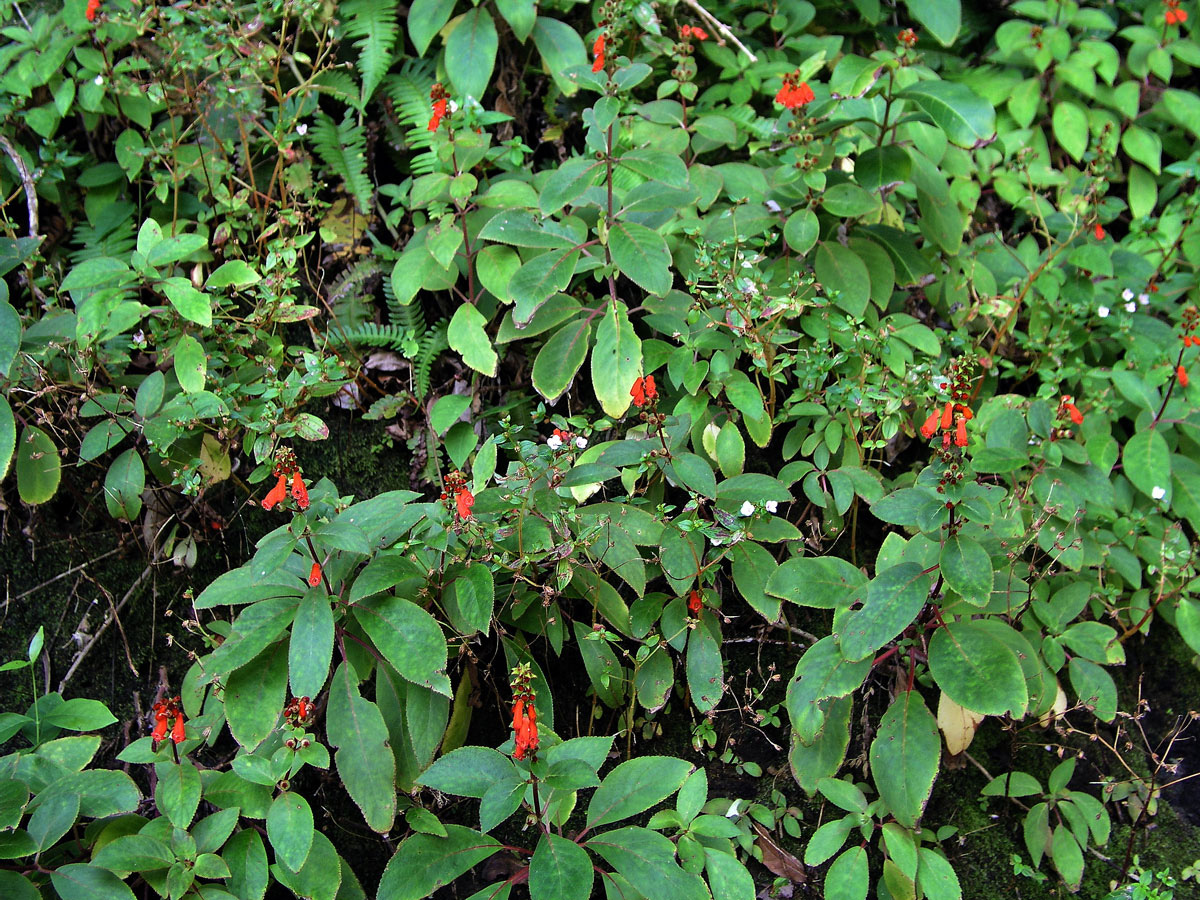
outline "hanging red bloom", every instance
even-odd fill
[[[176,744],[182,743],[186,738],[184,720],[181,714],[176,717],[171,736],[173,742]]]
[[[699,591],[692,589],[689,594],[687,605],[689,612],[692,616],[698,615],[702,608],[703,604],[701,595]]]
[[[322,575],[322,570],[320,564],[317,562],[313,562],[307,581],[311,587],[315,587],[321,583]]]
[[[151,735],[153,745],[156,750],[158,744],[165,738],[169,725],[169,717],[164,714],[156,714],[156,722]]]
[[[592,70],[595,73],[601,71],[605,65],[605,49],[606,41],[605,36],[602,32],[596,39],[593,45],[594,60]]]
[[[441,83],[435,83],[432,87],[430,93],[432,104],[432,114],[427,130],[432,132],[438,130],[442,121],[448,114],[449,94]]]
[[[630,393],[633,399],[633,404],[640,408],[657,398],[657,394],[654,376],[646,376],[636,379],[631,389]]]
[[[1176,370],[1176,375],[1179,382],[1182,387],[1187,388],[1189,385],[1189,379],[1187,371],[1183,365],[1179,364]]]
[[[516,759],[525,759],[527,754],[535,754],[539,744],[539,738],[536,721],[535,694],[531,687],[531,682],[534,677],[527,663],[522,663],[514,669],[511,680],[514,701],[512,724],[514,732],[514,748],[512,756]]]
[[[1097,222],[1094,227],[1094,235],[1096,240],[1103,240],[1106,233],[1104,229],[1101,224]]]
[[[1167,8],[1165,14],[1165,20],[1167,24],[1181,24],[1187,21],[1188,15],[1186,11],[1179,9],[1180,4],[1180,0],[1165,0],[1164,4]]]
[[[790,110],[795,110],[814,100],[816,96],[808,83],[800,80],[800,72],[797,70],[784,76],[783,85],[775,97],[775,102]]]
[[[176,744],[182,743],[186,738],[185,727],[180,698],[177,696],[173,698],[166,698],[154,704],[156,723],[151,735],[153,749],[157,750],[158,744],[165,739],[173,718],[175,723],[171,729],[171,740]]]
[[[277,483],[268,493],[261,503],[263,509],[268,511],[281,502],[287,497],[287,491],[286,476],[281,473],[278,477]]]
[[[309,499],[307,489],[302,479],[301,473],[298,470],[293,473],[292,482],[291,495],[297,502],[299,509],[304,510],[309,507]]]
[[[693,38],[701,41],[705,40],[710,36],[702,28],[688,25],[683,25],[680,29],[681,38],[686,40]]]
[[[970,362],[966,360],[955,360],[950,363],[948,387],[951,399],[940,408],[930,412],[920,429],[920,435],[927,440],[942,431],[943,448],[948,448],[952,442],[959,447],[967,446],[968,440],[966,423],[975,417],[968,404],[971,394]],[[946,388],[947,383],[940,386]]]
[[[955,445],[961,448],[968,446],[968,439],[966,427],[966,417],[960,414],[956,418],[956,424]]]
[[[465,519],[470,518],[474,499],[473,495],[465,486],[455,493],[456,510],[459,517]]]
[[[94,22],[101,5],[101,0],[88,0],[85,15],[88,22]]]
[[[1060,400],[1060,405],[1058,415],[1061,418],[1065,416],[1069,418],[1071,422],[1077,426],[1082,424],[1084,419],[1084,415],[1073,402],[1073,397],[1069,395],[1063,395]]]

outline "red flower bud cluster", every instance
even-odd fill
[[[306,510],[309,505],[308,492],[294,454],[290,449],[282,448],[276,453],[276,462],[273,473],[277,480],[275,485],[264,498],[261,505],[263,509],[269,511],[287,499],[288,494],[288,482],[290,477],[291,487],[291,495],[300,510]]]
[[[444,489],[441,495],[441,500],[446,504],[447,508],[457,513],[458,517],[462,519],[469,519],[475,498],[466,485],[465,475],[460,471],[455,470],[444,477]]]
[[[89,22],[94,22],[95,20],[101,5],[101,0],[88,0],[88,2],[85,13],[86,20]]]
[[[897,38],[899,42],[910,48],[914,46],[918,40],[916,32],[911,28],[906,28],[899,32]]]
[[[1105,229],[1098,221],[1094,226],[1094,236],[1096,240],[1103,240],[1106,235]]]
[[[605,65],[605,58],[606,38],[603,31],[596,39],[593,45],[593,49],[594,61],[592,67],[594,73],[601,71]]]
[[[528,754],[536,755],[539,742],[535,702],[536,694],[530,686],[534,676],[527,663],[521,663],[513,670],[511,681],[514,702],[512,725],[515,737],[515,744],[513,754],[514,759],[525,759]]]
[[[171,740],[176,744],[182,743],[186,738],[185,727],[180,698],[178,696],[171,698],[166,698],[154,704],[153,708],[155,715],[155,725],[151,735],[153,748],[156,752],[159,744],[165,739],[169,728]],[[173,718],[174,725],[170,726]]]
[[[433,132],[438,130],[442,121],[448,114],[449,94],[441,83],[435,83],[431,89],[432,115],[427,130]]]
[[[1200,311],[1194,306],[1188,306],[1183,313],[1183,319],[1181,325],[1181,329],[1183,333],[1182,338],[1184,349],[1193,345],[1200,347],[1200,335],[1194,334],[1200,326]]]
[[[682,39],[687,40],[694,38],[701,41],[708,39],[709,35],[701,28],[684,24],[680,29],[680,35]]]
[[[310,719],[313,709],[311,698],[307,696],[294,698],[287,703],[283,710],[283,715],[288,724],[297,727],[305,723]]]
[[[797,70],[784,76],[783,85],[775,97],[775,102],[782,105],[790,110],[794,110],[807,104],[815,99],[815,95],[808,83],[800,80],[800,74]]]
[[[1058,418],[1068,417],[1077,426],[1083,423],[1084,417],[1082,413],[1074,404],[1072,395],[1065,395],[1061,398],[1058,413]]]
[[[948,449],[952,441],[957,447],[967,447],[968,441],[966,423],[973,418],[973,413],[967,404],[971,395],[970,370],[972,364],[969,359],[954,360],[950,365],[949,386],[951,400],[945,403],[944,408],[933,410],[919,431],[923,437],[927,439],[942,431],[942,449]]]
[[[633,399],[633,403],[636,407],[641,408],[657,399],[657,393],[654,376],[645,376],[636,379],[631,389],[630,393]]]
[[[1180,9],[1180,0],[1165,0],[1164,4],[1167,8],[1165,14],[1165,20],[1168,25],[1177,24],[1181,24],[1187,21],[1188,15],[1186,11]]]

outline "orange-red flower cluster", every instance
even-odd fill
[[[527,663],[522,663],[514,669],[511,681],[514,701],[512,725],[515,736],[515,744],[513,754],[514,759],[525,759],[528,754],[536,754],[539,743],[535,702],[536,694],[530,686],[534,677]]]
[[[911,28],[904,28],[897,36],[899,42],[909,47],[914,47],[918,40],[915,30]]]
[[[966,447],[968,443],[966,423],[973,418],[973,413],[967,404],[971,395],[970,369],[973,364],[968,358],[951,361],[949,368],[949,382],[942,387],[948,387],[951,399],[940,409],[933,410],[919,431],[923,437],[928,439],[942,431],[942,449],[947,449],[952,442],[959,447]]]
[[[88,22],[94,22],[101,5],[101,0],[88,0],[85,15]]]
[[[596,39],[593,45],[593,49],[594,61],[592,67],[594,73],[601,71],[605,65],[605,55],[606,39],[604,33],[601,33]]]
[[[658,397],[653,375],[636,378],[630,392],[633,402],[636,407],[640,408],[653,401]]]
[[[441,83],[435,83],[431,89],[432,115],[428,125],[428,131],[437,131],[442,121],[448,114],[449,95]]]
[[[1168,25],[1173,24],[1181,24],[1187,21],[1188,16],[1187,12],[1179,8],[1181,0],[1165,0],[1166,11],[1165,16],[1165,20]]]
[[[155,715],[155,725],[151,735],[153,748],[156,752],[159,743],[165,739],[169,728],[171,732],[171,740],[176,744],[182,743],[186,739],[184,720],[181,704],[180,697],[166,698],[154,704],[153,708]],[[174,718],[174,725],[169,724]]]
[[[1096,240],[1103,240],[1106,234],[1105,230],[1101,224],[1097,222],[1094,227],[1094,236]]]
[[[794,110],[807,104],[815,99],[815,95],[808,83],[800,80],[800,74],[798,70],[784,76],[783,85],[775,97],[775,102],[790,110]]]
[[[710,36],[701,28],[684,24],[680,29],[680,35],[682,39],[687,40],[693,38],[701,41],[705,40]]]
[[[1187,388],[1189,385],[1189,377],[1186,369],[1182,364],[1178,364],[1176,371],[1176,377],[1182,387]]]
[[[1073,424],[1078,426],[1083,423],[1084,417],[1082,413],[1073,402],[1073,397],[1069,395],[1064,395],[1061,399],[1058,413],[1059,417],[1068,416]]]
[[[275,486],[267,493],[261,504],[263,509],[269,511],[279,504],[285,501],[288,495],[288,480],[292,483],[290,493],[301,511],[309,507],[309,495],[294,454],[290,449],[282,448],[277,453],[273,473],[277,479]]]
[[[1200,309],[1194,306],[1190,306],[1184,310],[1181,325],[1183,346],[1187,348],[1193,345],[1200,347],[1200,335],[1194,334],[1200,326]],[[1155,291],[1156,286],[1150,288]]]
[[[689,612],[692,616],[697,616],[700,612],[703,606],[703,601],[700,593],[697,589],[692,589],[689,594],[687,605]]]
[[[440,499],[462,519],[470,518],[473,504],[475,498],[466,485],[466,479],[461,471],[454,471],[444,477],[444,488]]]

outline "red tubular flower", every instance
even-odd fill
[[[601,71],[605,65],[605,49],[606,41],[605,36],[602,32],[596,39],[593,45],[594,60],[592,70],[595,73]]]
[[[939,426],[940,413],[935,409],[929,416],[921,428],[920,432],[923,438],[929,439],[939,430]]]
[[[88,22],[94,22],[101,5],[101,0],[88,0],[85,15]]]
[[[701,41],[705,40],[710,36],[702,28],[688,25],[683,25],[680,29],[681,38],[686,39],[694,38]]]
[[[459,517],[465,519],[470,518],[472,508],[474,501],[474,496],[465,486],[455,493],[456,510]]]
[[[784,76],[783,85],[775,97],[775,102],[790,110],[795,110],[814,100],[816,96],[808,83],[800,80],[800,74],[797,70]]]
[[[1165,0],[1164,4],[1166,8],[1165,16],[1165,20],[1168,25],[1175,24],[1181,24],[1187,21],[1188,15],[1186,11],[1179,9],[1180,4],[1180,0]]]
[[[261,503],[263,509],[269,511],[285,499],[287,495],[287,491],[286,476],[280,472],[276,485],[271,489]]]
[[[654,378],[653,376],[644,376],[635,380],[630,392],[634,405],[640,408],[657,398],[657,393]]]
[[[309,499],[307,489],[302,479],[300,472],[298,470],[293,473],[292,482],[291,495],[297,502],[299,509],[304,510],[309,507]]]
[[[1069,395],[1063,395],[1060,401],[1059,417],[1066,415],[1077,426],[1082,424],[1084,417],[1082,413],[1073,402],[1073,397]]]
[[[447,114],[448,99],[443,99],[434,100],[432,108],[432,115],[428,125],[428,131],[437,131],[441,122]]]
[[[959,415],[956,420],[955,445],[961,448],[968,446],[968,439],[966,427],[966,416]]]
[[[1182,387],[1187,388],[1189,384],[1189,379],[1187,371],[1184,366],[1181,364],[1177,366],[1176,373],[1177,379]]]
[[[171,736],[172,741],[176,744],[180,744],[186,739],[184,719],[181,713],[177,714]]]
[[[940,429],[944,431],[949,429],[953,421],[953,411],[954,405],[952,402],[948,402],[943,410],[940,421]]]
[[[1096,240],[1103,240],[1106,233],[1104,229],[1101,224],[1097,222],[1094,227],[1094,235]]]
[[[169,717],[162,713],[156,714],[156,723],[151,735],[153,745],[155,750],[160,742],[163,741],[167,733],[169,725]]]
[[[701,596],[698,590],[692,589],[689,594],[687,605],[690,614],[694,616],[698,615],[701,610],[703,605]]]
[[[513,693],[513,711],[512,724],[514,732],[514,749],[512,754],[514,759],[525,759],[528,754],[536,753],[539,743],[536,709],[534,705],[535,693],[530,685],[534,677],[527,662],[519,665],[512,672],[511,685]]]
[[[322,570],[320,564],[317,562],[313,562],[307,581],[311,587],[315,587],[321,583],[322,575]]]

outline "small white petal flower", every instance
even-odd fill
[[[102,75],[97,75],[94,80],[94,84],[97,86],[103,86],[104,82],[104,79]]]
[[[1137,297],[1139,304],[1144,305],[1148,305],[1150,302],[1150,295],[1147,293],[1140,293]]]
[[[1098,316],[1102,318],[1107,318],[1110,313],[1110,309],[1106,306],[1100,306],[1097,310]]]
[[[770,212],[776,213],[781,211],[781,207],[776,201],[768,199],[764,202]]]
[[[1122,292],[1121,296],[1123,301],[1129,301],[1134,299],[1134,293],[1131,289],[1125,288]]]
[[[754,504],[750,501],[746,500],[742,505],[740,509],[740,515],[744,517],[748,517],[754,514],[755,508]]]
[[[1161,500],[1165,498],[1166,494],[1166,490],[1162,487],[1157,485],[1152,488],[1151,495],[1154,500]]]
[[[1136,312],[1137,308],[1136,302],[1132,301],[1125,304],[1126,311],[1131,313]]]
[[[739,806],[742,801],[738,798],[733,800],[724,816],[731,819],[738,817],[741,813],[739,811]]]
[[[722,538],[712,538],[710,543],[714,546],[720,546],[723,542]]]
[[[773,500],[769,500],[765,502],[765,507],[768,512],[773,514],[777,512],[778,506],[778,502]]]
[[[458,111],[459,107],[457,103],[451,98],[448,105],[449,109],[452,114]]]
[[[562,439],[557,435],[553,435],[547,440],[547,444],[550,449],[556,451],[562,447]]]
[[[299,123],[296,128],[296,132],[299,136],[303,136],[307,135],[308,127],[307,123]]]
[[[585,449],[588,445],[588,441],[585,437],[577,436],[574,440],[576,447],[581,450]]]

